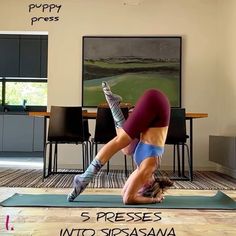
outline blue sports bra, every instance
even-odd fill
[[[136,147],[133,158],[134,158],[135,163],[139,166],[143,160],[149,157],[161,157],[163,155],[164,151],[164,147],[154,145],[150,144],[147,144],[140,141]]]

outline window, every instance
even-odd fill
[[[25,109],[32,110],[37,107],[37,109],[45,110],[47,105],[47,65],[48,43],[48,35],[42,35],[0,34],[0,99],[1,105],[4,109],[11,110],[11,107],[14,107],[14,111],[17,111],[17,106],[19,107],[19,111],[22,110],[22,105]]]
[[[47,100],[45,95],[47,95],[47,83],[43,82],[17,82],[19,81],[13,82],[10,81],[5,83],[5,103],[8,104],[13,105],[17,105],[22,104],[24,100],[26,101],[27,105],[33,106],[35,105],[40,106],[47,106]]]

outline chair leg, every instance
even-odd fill
[[[110,170],[109,164],[109,160],[107,163],[107,175],[109,172],[109,168]]]
[[[98,148],[98,144],[97,143],[92,141],[91,147],[91,151],[90,164],[95,157],[97,153]]]
[[[82,143],[82,160],[83,171],[84,173],[85,169],[87,163],[86,160],[87,156],[86,155],[86,150],[85,143],[86,142]]]
[[[127,177],[128,176],[127,163],[127,157],[128,156],[124,155],[125,165],[125,176]]]
[[[185,151],[184,146],[185,148],[184,144],[181,145],[182,151],[182,177],[185,177]]]
[[[44,147],[43,160],[43,182],[45,177],[46,179],[46,157],[47,149],[47,145],[46,143]]]
[[[178,168],[178,176],[180,177],[181,176],[180,167],[180,148],[178,143],[177,146],[177,154]]]
[[[87,140],[85,143],[85,168],[86,170],[89,164],[89,159],[88,161],[89,155],[89,143]]]
[[[175,173],[175,169],[176,155],[176,144],[174,144],[173,151],[173,173]]]
[[[88,164],[90,164],[90,162],[91,162],[93,158],[93,154],[92,145],[91,141],[88,141],[89,147],[89,158],[88,159],[89,163]]]
[[[90,162],[92,162],[92,161],[95,157],[97,155],[98,149],[98,143],[94,142],[92,142],[91,149],[91,153],[92,153]]]
[[[44,147],[43,162],[43,182],[44,180],[44,179],[48,177],[48,175],[46,175],[46,166],[47,162],[46,164],[47,160],[47,147],[49,143],[46,143]]]
[[[98,150],[98,144],[96,142],[95,147],[95,152],[93,158],[94,159],[97,154]]]
[[[93,160],[94,152],[95,144],[92,140],[91,146],[91,150],[90,161],[91,164],[92,158]]]
[[[58,144],[59,143],[55,142],[54,154],[54,158],[53,171],[55,174],[57,172],[58,158]]]
[[[133,156],[131,157],[132,161],[132,169],[134,172],[135,167],[134,169],[134,161]]]
[[[192,163],[190,157],[190,153],[189,148],[187,144],[185,144],[187,151],[188,160],[189,170],[189,180],[192,181],[193,181],[193,173],[191,171],[191,167]]]
[[[87,161],[86,166],[87,168],[90,163],[92,152],[91,143],[88,139],[88,141],[86,141],[87,155]]]
[[[84,173],[89,164],[89,158],[88,160],[89,156],[89,152],[88,149],[89,143],[88,145],[89,141],[85,141],[84,143],[83,141],[82,148],[82,152],[83,158],[82,156],[83,164],[83,171]]]
[[[52,145],[53,145],[50,141],[49,146],[49,158],[48,169],[48,173],[47,178],[52,172]]]

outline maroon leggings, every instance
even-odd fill
[[[154,89],[149,89],[140,97],[136,104],[134,109],[125,122],[123,128],[128,135],[133,139],[136,138],[140,139],[140,134],[146,130],[151,127],[163,127],[168,126],[170,117],[170,105],[167,97],[161,91]]]

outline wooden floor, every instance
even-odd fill
[[[181,210],[165,209],[159,210],[155,209],[126,209],[122,208],[118,209],[103,209],[99,208],[89,209],[85,208],[81,209],[77,208],[14,208],[0,207],[0,235],[20,235],[25,236],[29,235],[40,236],[54,236],[79,235],[90,236],[94,235],[98,236],[102,235],[107,236],[121,236],[136,235],[143,236],[147,235],[152,236],[165,236],[170,235],[187,236],[202,235],[200,236],[236,235],[236,211],[222,210]],[[18,188],[0,188],[0,202],[15,193],[68,193],[71,189],[40,189]],[[173,195],[214,195],[217,191],[181,190],[169,190],[166,194]],[[120,189],[87,189],[85,193],[90,194],[120,194]],[[236,191],[223,191],[235,200],[236,200]],[[145,222],[139,219],[144,216]]]

